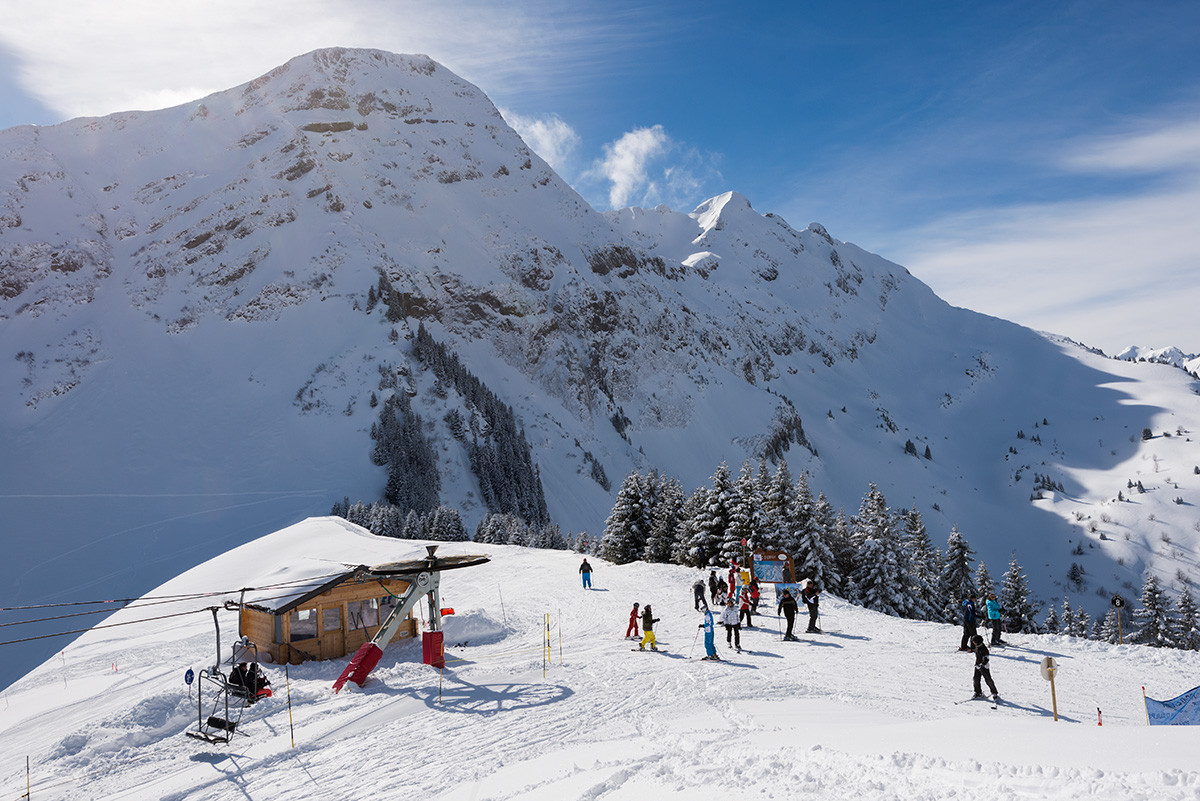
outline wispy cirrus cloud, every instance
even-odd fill
[[[528,146],[550,165],[560,176],[567,177],[572,171],[572,163],[581,141],[579,134],[556,114],[551,113],[538,116],[527,116],[502,108],[501,113],[510,126],[518,133]]]
[[[1200,307],[1200,227],[1196,221],[1200,202],[1200,115],[1145,122],[1129,130],[1071,142],[1053,163],[1061,175],[1106,178],[1136,174],[1144,180],[1135,188],[1116,192],[1097,191],[1057,201],[986,207],[942,217],[912,232],[905,264],[949,301],[1040,329],[1053,331],[1114,352],[1132,343],[1153,346],[1174,345],[1193,352],[1200,351],[1200,331],[1195,324],[1195,310]]]

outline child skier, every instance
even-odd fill
[[[740,632],[739,615],[738,611],[734,606],[734,599],[728,598],[722,612],[721,618],[727,634],[727,643],[731,648],[735,648],[740,651]]]
[[[655,635],[653,631],[653,624],[660,620],[652,615],[651,605],[647,604],[642,613],[641,618],[642,626],[644,634],[639,646],[639,650],[644,650],[647,643],[649,643],[651,650],[657,651]]]
[[[629,621],[625,637],[627,639],[639,639],[638,625],[639,603],[635,602],[630,613]]]
[[[746,628],[753,628],[752,621],[752,606],[749,593],[744,585],[740,596],[739,609],[740,609],[739,622],[744,616]]]
[[[992,694],[993,700],[999,700],[998,691],[991,676],[989,666],[989,651],[985,645],[983,637],[977,634],[972,637],[971,642],[976,657],[973,682],[974,693],[973,698],[978,699],[983,698],[981,679],[986,682]]]
[[[963,632],[959,651],[971,651],[972,638],[976,635],[979,617],[976,601],[977,595],[972,592],[968,598],[963,602],[961,607],[963,616]]]
[[[714,623],[713,616],[709,608],[706,605],[703,610],[704,622],[700,624],[700,628],[704,629],[704,640],[706,652],[705,660],[714,660],[719,661],[714,642]]]

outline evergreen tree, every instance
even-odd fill
[[[792,519],[794,514],[795,502],[791,485],[790,473],[785,462],[781,460],[777,466],[774,474],[770,479],[762,497],[763,527],[758,536],[758,547],[769,550],[781,549],[791,554],[795,553],[787,547],[791,538]]]
[[[682,511],[685,500],[682,487],[678,481],[668,476],[660,476],[657,483],[656,500],[651,510],[650,531],[642,557],[648,562],[665,563],[670,562],[680,535],[682,519]]]
[[[748,562],[748,554],[753,548],[757,532],[762,526],[761,508],[764,504],[748,460],[743,465],[738,479],[733,488],[729,510],[729,523],[724,532],[721,547],[721,556],[723,563],[727,564],[736,559],[741,564]]]
[[[1058,634],[1060,629],[1060,623],[1054,605],[1050,604],[1048,613],[1042,625],[1042,629],[1049,634]]]
[[[900,529],[901,556],[905,561],[908,584],[905,589],[910,598],[910,605],[913,617],[924,620],[934,620],[939,618],[939,609],[937,589],[938,568],[940,555],[932,544],[919,511],[915,509],[901,511],[898,525]]]
[[[884,497],[873,483],[863,499],[851,530],[851,541],[859,543],[855,559],[856,569],[852,575],[853,598],[868,608],[898,616],[908,616],[911,611],[911,602],[903,591],[910,582],[904,574],[892,517]]]
[[[825,529],[829,532],[828,543],[834,554],[838,574],[842,579],[840,587],[830,590],[848,598],[851,594],[851,577],[855,569],[855,561],[856,553],[851,543],[850,525],[843,510],[838,509],[833,515],[831,528]],[[816,505],[819,514],[821,514],[823,500],[827,511],[832,512],[832,507],[821,492],[818,497]]]
[[[380,407],[379,420],[372,428],[371,434],[375,442],[372,457],[375,464],[388,467],[388,477],[385,490],[385,499],[405,512],[412,508],[422,514],[437,507],[440,482],[433,445],[423,433],[422,420],[412,408],[407,395],[402,392],[394,392]]]
[[[1117,609],[1110,607],[1102,619],[1098,623],[1094,639],[1111,644],[1117,644],[1120,639],[1117,615]]]
[[[1002,579],[1002,583],[998,598],[1001,608],[1001,614],[1006,631],[1013,633],[1030,632],[1036,628],[1034,620],[1035,612],[1029,600],[1029,589],[1026,576],[1017,560],[1014,549],[1008,567]]]
[[[645,503],[643,480],[635,470],[627,476],[618,493],[615,503],[606,523],[600,546],[600,553],[603,558],[615,564],[624,564],[640,559],[644,552],[649,534],[650,522]]]
[[[981,558],[976,569],[974,578],[976,587],[981,598],[986,598],[988,594],[995,591],[994,583],[985,562]]]
[[[901,584],[899,559],[894,543],[885,537],[880,539],[870,538],[864,540],[859,552],[859,567],[851,579],[855,601],[866,608],[894,616],[900,616],[905,604],[898,591]]]
[[[824,527],[820,525],[816,515],[810,513],[800,516],[805,521],[801,529],[797,552],[793,555],[797,579],[810,578],[824,591],[832,591],[841,592],[844,584],[843,578],[838,571],[836,558],[826,539]]]
[[[959,609],[963,602],[977,591],[972,576],[971,565],[974,553],[965,538],[954,525],[948,540],[944,555],[944,563],[939,579],[939,592],[941,596],[943,621],[954,622],[959,619]]]
[[[693,552],[692,546],[697,530],[695,526],[707,501],[707,488],[699,487],[686,498],[680,513],[677,539],[672,552],[671,562],[675,564],[696,567],[704,566],[699,560],[703,554],[699,552]],[[702,558],[707,559],[707,555]]]
[[[700,567],[723,566],[721,548],[732,517],[733,489],[727,465],[722,461],[711,479],[712,486],[706,489],[689,527],[690,533],[687,550],[689,561],[684,564]]]
[[[1091,616],[1081,606],[1076,612],[1078,637],[1085,639],[1092,638],[1093,626],[1093,622]]]
[[[1190,650],[1200,650],[1200,618],[1197,613],[1197,606],[1189,588],[1185,586],[1176,602],[1176,610],[1177,614],[1175,638],[1178,648]]]
[[[1176,647],[1175,626],[1172,617],[1172,604],[1162,589],[1156,576],[1152,573],[1148,573],[1141,594],[1141,607],[1135,610],[1134,618],[1137,629],[1131,633],[1130,641],[1155,647]]]

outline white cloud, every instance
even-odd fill
[[[1200,303],[1200,239],[1197,211],[1200,203],[1200,121],[1184,120],[1162,123],[1151,129],[1079,142],[1059,162],[1064,168],[1108,177],[1131,171],[1155,175],[1149,186],[1120,195],[984,209],[943,218],[913,234],[904,261],[918,277],[951,302],[1037,328],[1063,334],[1113,353],[1132,343],[1153,346],[1175,345],[1190,352],[1200,351],[1200,331],[1195,322]]]
[[[651,160],[666,153],[672,142],[661,125],[656,125],[649,128],[640,128],[627,132],[614,142],[604,145],[604,157],[596,164],[596,171],[612,184],[609,190],[610,207],[617,208],[629,205],[638,191],[644,197],[648,191],[657,192],[647,168]]]
[[[610,9],[589,3],[567,9],[552,0],[526,0],[518,4],[498,4],[485,0],[461,0],[452,4],[391,0],[344,0],[332,5],[322,0],[260,0],[248,3],[229,0],[124,0],[112,3],[60,0],[53,3],[8,3],[0,30],[0,46],[20,63],[18,81],[27,94],[67,117],[154,108],[193,99],[252,79],[296,56],[325,46],[372,47],[396,52],[426,54],[496,97],[507,92],[535,93],[578,81],[577,75],[593,75],[623,62],[615,56],[640,38],[641,19],[612,14]]]
[[[559,175],[567,177],[571,160],[580,143],[580,138],[573,128],[555,114],[550,114],[539,117],[528,117],[509,110],[502,110],[502,114],[510,126],[518,133],[528,146],[550,165]]]

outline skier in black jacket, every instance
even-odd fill
[[[963,619],[963,632],[959,651],[971,651],[972,638],[977,634],[979,616],[975,593],[971,593],[968,599],[962,603]]]
[[[696,611],[700,610],[702,606],[708,607],[705,597],[705,581],[703,576],[696,580],[693,586],[694,598],[694,607]]]
[[[812,579],[806,579],[801,593],[801,597],[808,609],[809,613],[808,633],[821,633],[817,623],[819,613],[818,609],[820,589]]]
[[[714,570],[710,570],[708,581],[708,586],[712,604],[717,604],[718,583],[718,579]]]
[[[797,640],[798,638],[794,636],[793,630],[798,607],[796,600],[790,593],[789,589],[783,589],[781,597],[777,609],[778,612],[782,612],[787,622],[787,628],[783,638],[786,640]]]
[[[985,681],[991,691],[994,700],[999,700],[998,691],[990,674],[989,661],[989,651],[985,644],[982,636],[975,634],[971,640],[976,659],[975,661],[973,682],[974,694],[973,698],[979,699],[984,697],[981,685],[981,679]]]
[[[638,650],[644,650],[647,643],[649,643],[651,650],[657,651],[656,642],[656,637],[653,631],[653,624],[660,620],[652,615],[651,605],[647,604],[643,609],[641,617],[643,632],[643,637]]]

